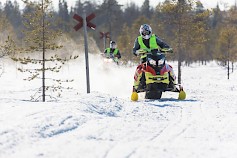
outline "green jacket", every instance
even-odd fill
[[[106,48],[106,55],[109,56],[111,51],[111,48]],[[112,55],[117,55],[119,51],[117,48],[112,52],[114,54]]]
[[[113,50],[111,48],[107,48],[106,50],[105,48],[104,54],[108,57],[110,57],[111,53],[115,58],[116,55],[117,59],[119,59],[121,58],[121,55],[118,49],[117,48]],[[113,52],[112,53],[112,51],[113,51]]]

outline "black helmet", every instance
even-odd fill
[[[110,48],[115,49],[117,46],[115,41],[110,41]]]
[[[149,39],[151,37],[152,33],[152,27],[151,29],[150,25],[146,24],[145,24],[141,25],[141,26],[139,30],[141,36],[145,39]]]

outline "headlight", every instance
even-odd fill
[[[158,66],[162,66],[164,63],[165,59],[163,58],[159,60],[158,61]]]
[[[152,65],[156,65],[156,61],[150,58],[148,59],[150,64]]]
[[[105,58],[104,61],[104,62],[109,63],[113,62],[113,59],[109,58]]]

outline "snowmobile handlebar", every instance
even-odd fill
[[[152,50],[140,49],[137,51],[137,55],[141,55],[139,56],[144,55],[145,55],[157,53],[163,54],[168,53],[173,53],[173,49],[171,48],[163,48],[165,49],[156,50]]]
[[[110,59],[118,58],[118,55],[116,55],[112,54],[108,55],[104,53],[99,53],[105,58],[112,58]]]

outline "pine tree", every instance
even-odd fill
[[[186,60],[191,56],[190,52],[193,49],[189,46],[193,46],[197,40],[195,42],[194,34],[203,29],[204,28],[193,27],[196,26],[202,26],[200,25],[194,25],[195,20],[194,22],[195,17],[192,12],[194,1],[192,0],[187,1],[185,0],[179,0],[174,2],[176,3],[167,0],[164,4],[162,10],[165,14],[164,23],[165,27],[168,31],[170,35],[168,36],[173,36],[174,41],[171,41],[171,46],[174,47],[175,51],[176,59],[178,59],[178,82],[180,85],[181,81],[181,68],[182,62]]]
[[[98,12],[100,12],[103,16],[103,23],[104,23],[106,28],[110,33],[110,38],[111,40],[115,40],[117,37],[119,33],[119,30],[116,29],[122,28],[123,24],[121,23],[120,19],[122,19],[122,13],[121,6],[122,5],[118,4],[117,0],[103,0],[103,3],[102,3]]]
[[[142,15],[148,18],[151,18],[151,14],[152,14],[151,10],[150,1],[148,0],[144,0],[144,2],[142,6],[141,7],[141,15]]]
[[[65,32],[69,32],[70,28],[70,20],[68,8],[67,2],[66,2],[63,0],[61,3],[61,0],[59,0],[59,12],[58,10],[59,23],[60,29]]]
[[[125,9],[124,8],[123,19],[124,23],[125,23],[129,26],[133,25],[132,24],[140,15],[139,7],[133,2],[132,2],[128,4],[127,5]]]
[[[42,0],[38,3],[34,2],[30,2],[27,0],[22,1],[34,12],[27,14],[29,13],[24,14],[24,23],[25,29],[24,33],[25,35],[24,39],[26,48],[20,50],[21,53],[25,53],[12,58],[12,59],[19,62],[24,65],[23,68],[18,68],[19,71],[28,73],[29,77],[25,80],[31,81],[37,79],[42,79],[42,85],[36,93],[35,95],[31,96],[33,100],[38,100],[42,97],[42,101],[45,102],[46,100],[46,96],[53,98],[55,98],[55,95],[46,95],[46,91],[50,91],[54,94],[57,93],[57,97],[60,97],[64,87],[62,85],[63,82],[68,82],[69,80],[64,81],[60,79],[50,78],[52,77],[46,77],[46,72],[50,72],[55,73],[59,72],[65,62],[75,57],[70,56],[70,58],[61,58],[58,54],[52,55],[55,50],[62,48],[62,46],[57,44],[56,41],[62,34],[62,33],[54,28],[50,20],[52,17],[52,11],[50,7],[52,0]],[[48,85],[46,85],[46,80],[48,81]],[[38,96],[39,93],[42,93],[42,95]],[[26,58],[21,56],[26,55]]]
[[[219,4],[217,4],[216,8],[213,9],[212,25],[213,29],[214,28],[218,27],[220,23],[221,23],[223,18],[221,12],[220,7],[219,9]]]
[[[4,13],[6,16],[6,17],[10,23],[14,28],[14,31],[18,38],[22,38],[22,34],[20,30],[22,29],[22,19],[19,7],[19,5],[16,0],[12,3],[12,1],[7,1],[4,7]]]
[[[208,22],[209,22],[209,18],[211,14],[212,13],[208,10],[205,10],[201,2],[199,1],[197,1],[195,11],[193,15],[193,18],[190,35],[192,36],[189,41],[190,43],[188,46],[189,51],[186,53],[190,53],[190,58],[186,60],[191,61],[202,61],[203,64],[209,57],[209,59],[211,58],[210,51],[208,43],[209,37],[208,38],[210,28]]]
[[[122,60],[125,61],[126,64],[130,59],[130,62],[133,58],[134,60],[134,55],[130,52],[132,52],[131,49],[133,46],[134,42],[133,35],[131,35],[131,29],[126,25],[128,24],[124,24],[123,29],[120,36],[119,36],[117,41],[118,45],[118,48],[120,48],[120,51],[123,56]]]
[[[5,13],[0,9],[0,40],[0,58],[4,57],[5,56],[14,54],[14,50],[15,44],[14,40],[16,40],[16,35],[14,34],[13,27],[10,23],[5,15]]]
[[[14,54],[15,44],[14,40],[12,39],[16,39],[16,37],[14,33],[12,25],[10,23],[6,17],[4,13],[1,9],[1,2],[0,4],[0,58],[3,58],[7,56],[12,56]],[[4,64],[2,60],[0,63],[0,77],[1,77],[4,71]]]
[[[221,65],[226,66],[227,66],[227,77],[229,80],[230,74],[230,62],[234,63],[237,59],[236,51],[237,51],[236,43],[237,41],[237,30],[236,26],[237,22],[237,11],[233,6],[225,15],[225,19],[223,19],[224,24],[222,25],[225,27],[221,27],[219,36],[218,41],[219,52],[220,53],[216,54],[217,59],[221,62]],[[233,63],[232,65],[232,72],[233,70]]]
[[[0,58],[2,58],[6,56],[13,56],[15,53],[16,46],[14,41],[9,35],[6,40],[3,44],[1,42],[0,45]]]

